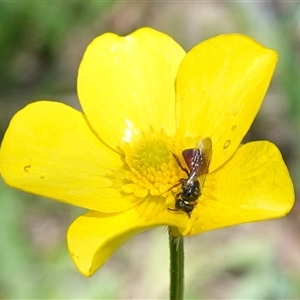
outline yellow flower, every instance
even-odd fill
[[[293,187],[288,171],[276,146],[267,141],[252,142],[239,146],[257,113],[267,89],[277,61],[277,53],[263,47],[248,37],[236,34],[221,35],[202,42],[187,53],[169,36],[149,28],[143,28],[126,37],[108,33],[96,38],[87,48],[79,69],[78,80],[78,93],[83,113],[58,102],[40,101],[30,104],[14,116],[5,135],[0,154],[0,171],[7,184],[25,191],[46,196],[91,210],[77,219],[70,226],[67,236],[69,250],[76,265],[83,274],[91,275],[107,260],[120,245],[139,232],[158,226],[171,226],[176,234],[187,236],[218,228],[246,222],[275,218],[285,215],[292,207],[294,199]],[[181,152],[185,149],[198,147],[200,141],[207,136],[212,139],[212,157],[204,187],[190,218],[185,212],[168,210],[175,207],[175,196],[180,190],[180,186],[172,188],[182,178],[187,178],[187,174],[181,170],[172,153],[176,154],[184,166]]]

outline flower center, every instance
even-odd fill
[[[179,168],[178,164],[174,158],[172,152],[178,153],[178,146],[171,139],[164,135],[149,134],[141,139],[135,144],[127,144],[123,149],[125,153],[125,160],[127,167],[126,176],[127,184],[123,185],[123,191],[126,193],[132,193],[137,197],[147,197],[149,194],[153,196],[160,195],[164,197],[170,196],[174,190],[168,192],[168,190],[177,183],[180,178],[187,175]]]

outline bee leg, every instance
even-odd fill
[[[187,213],[189,220],[191,217],[191,215],[189,211],[184,211]]]
[[[163,193],[165,193],[180,185],[181,183],[182,185],[182,180],[183,182],[184,178],[181,178],[175,185],[171,186],[168,190]]]
[[[177,194],[176,193],[175,199],[176,204],[178,200],[182,194],[181,192]]]
[[[182,193],[178,193],[177,195],[176,193],[175,200],[175,208],[168,208],[168,210],[173,211],[177,211],[181,210],[180,207],[178,207],[177,203],[178,205],[178,200],[180,197]]]
[[[197,201],[193,201],[189,203],[195,207],[198,203]]]
[[[173,211],[181,211],[185,212],[188,216],[189,219],[191,216],[190,212],[189,211],[178,208],[168,208],[168,210]]]
[[[179,211],[181,209],[175,208],[168,208],[168,210],[173,211]]]
[[[177,163],[182,170],[189,176],[189,173],[187,169],[183,167],[178,156],[172,152],[171,152]]]

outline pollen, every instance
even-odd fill
[[[157,135],[151,134],[146,136],[145,136],[135,144],[128,144],[123,148],[125,156],[126,168],[127,170],[125,174],[126,182],[122,188],[123,192],[133,194],[137,197],[158,196],[169,198],[172,193],[178,190],[172,188],[184,174],[178,165],[172,154],[180,152],[179,147],[170,139],[164,135]]]

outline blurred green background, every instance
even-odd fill
[[[79,108],[76,92],[77,69],[85,48],[94,37],[108,31],[123,35],[127,34],[142,26],[149,26],[169,34],[187,50],[204,39],[221,33],[236,32],[248,35],[264,45],[277,50],[279,54],[279,63],[265,102],[246,139],[251,140],[267,139],[277,144],[281,151],[292,175],[297,195],[300,181],[300,9],[298,1],[255,1],[251,2],[237,1],[147,1],[143,2],[117,1],[102,1],[0,2],[0,131],[1,139],[13,114],[30,102],[41,99],[53,99]],[[68,226],[83,210],[11,189],[0,180],[0,299],[168,299],[169,273],[168,236],[163,227],[141,234],[122,246],[112,258],[91,278],[85,278],[78,272],[67,251],[65,237]],[[300,299],[300,220],[298,202],[288,216],[282,219],[242,225],[206,233],[185,240],[186,256],[185,294],[187,299]]]

